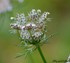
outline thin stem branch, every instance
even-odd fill
[[[39,45],[37,47],[41,57],[44,63],[47,63],[45,58],[43,54]]]

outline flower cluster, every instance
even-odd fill
[[[21,38],[23,42],[29,45],[30,44],[31,45],[35,45],[40,44],[44,42],[46,42],[47,36],[46,34],[47,30],[47,25],[48,19],[47,21],[48,17],[48,14],[51,14],[48,12],[44,12],[43,14],[39,8],[38,10],[32,9],[32,11],[28,13],[28,16],[25,16],[24,12],[23,14],[17,14],[16,17],[11,17],[11,18],[14,22],[10,24],[11,26],[11,28],[18,30]]]
[[[46,30],[47,17],[48,19],[47,14],[48,16],[49,12],[45,12],[42,14],[41,15],[41,10],[37,10],[37,12],[35,9],[31,9],[33,10],[28,14],[29,15],[25,17],[25,15],[23,14],[17,14],[17,16],[16,17],[12,17],[10,18],[16,21],[13,23],[11,23],[11,28],[13,28],[19,30],[20,36],[23,40],[28,42],[34,44],[34,40],[37,44],[37,42],[40,42],[45,33],[47,29]]]

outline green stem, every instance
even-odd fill
[[[39,45],[37,47],[41,57],[44,63],[47,63],[43,54]]]

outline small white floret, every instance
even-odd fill
[[[13,17],[10,18],[11,20],[15,18]]]
[[[41,13],[41,10],[39,9],[36,11],[39,13]]]

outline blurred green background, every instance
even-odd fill
[[[53,60],[66,60],[68,56],[70,53],[70,0],[23,0],[25,1],[21,3],[19,2],[17,1],[19,0],[10,0],[10,2],[13,8],[12,7],[12,11],[8,11],[0,13],[0,63],[43,63],[41,58],[37,50],[31,55],[26,58],[22,57],[18,58],[15,58],[16,54],[21,51],[22,51],[22,48],[21,48],[17,46],[20,42],[19,37],[18,38],[17,34],[12,34],[10,30],[11,30],[10,25],[11,21],[10,18],[11,16],[15,16],[18,13],[23,13],[23,11],[26,15],[31,9],[41,9],[43,13],[43,11],[49,11],[50,13],[49,17],[51,18],[51,21],[47,23],[47,26],[48,30],[47,35],[49,36],[50,34],[57,33],[57,34],[53,36],[53,37],[49,39],[47,44],[42,46],[42,48],[41,46],[44,55],[48,63],[54,63]],[[1,4],[1,0],[0,0],[0,4]]]

